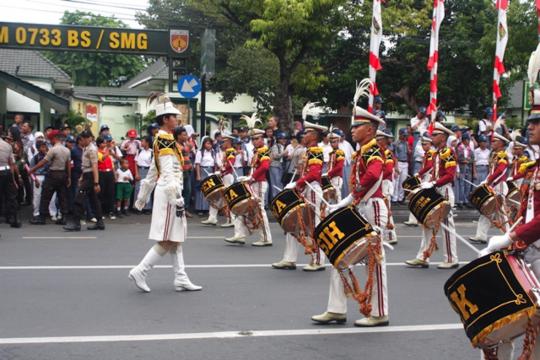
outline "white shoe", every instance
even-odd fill
[[[94,217],[90,219],[90,222],[97,223],[97,218]]]
[[[52,215],[51,218],[52,221],[54,222],[58,220],[58,217],[56,215]]]
[[[163,256],[159,254],[153,246],[143,258],[139,264],[130,271],[128,277],[133,280],[136,286],[141,290],[148,293],[150,289],[146,282],[146,277],[148,273],[161,258]]]
[[[222,224],[221,223],[220,227],[225,228],[229,228],[234,226],[234,224],[230,222],[227,222]]]
[[[183,248],[180,246],[178,246],[175,252],[171,253],[171,256],[173,264],[173,269],[175,276],[174,285],[176,291],[198,291],[202,290],[202,286],[194,285],[190,280],[185,270],[185,265],[183,255]]]
[[[225,242],[233,244],[245,244],[245,237],[241,236],[232,236],[234,237],[224,238]]]
[[[355,321],[354,325],[358,327],[371,327],[384,326],[388,326],[389,324],[389,320],[388,316],[384,316],[380,317],[371,316],[369,317],[363,318]]]
[[[402,223],[408,226],[418,226],[418,223],[417,222],[405,221]]]
[[[272,241],[266,241],[262,240],[260,241],[259,241],[252,243],[252,246],[259,247],[273,246],[272,245]]]
[[[145,276],[146,277],[138,267],[135,267],[130,271],[128,275],[129,279],[133,280],[137,288],[138,288],[144,292],[149,293],[151,290],[147,284],[145,280]]]
[[[217,220],[212,220],[209,219],[201,221],[201,224],[210,225],[217,225]]]
[[[325,266],[323,265],[313,263],[305,266],[304,265],[303,271],[312,272],[323,271],[325,270]]]

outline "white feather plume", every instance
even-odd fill
[[[364,78],[366,79],[361,80],[359,84],[357,85],[353,101],[355,107],[358,103],[359,99],[364,96],[366,97],[369,96],[372,87],[372,83],[370,79],[368,78]]]
[[[318,104],[320,103],[316,102],[308,102],[304,107],[302,111],[302,119],[305,121],[307,118],[307,116],[312,116],[313,118],[317,118],[326,110],[322,107],[319,107]]]
[[[262,121],[258,118],[258,114],[255,112],[250,117],[246,115],[242,115],[241,118],[241,119],[245,120],[249,129],[251,129],[255,128],[257,124],[262,124]]]
[[[528,75],[529,83],[532,87],[536,82],[538,77],[538,73],[540,70],[540,44],[539,44],[535,51],[532,52],[529,60],[528,69]]]

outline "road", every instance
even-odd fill
[[[201,225],[197,217],[190,221],[184,252],[189,274],[193,282],[205,286],[202,292],[175,292],[172,285],[173,275],[168,256],[150,275],[148,282],[153,291],[148,294],[140,293],[127,278],[128,270],[137,263],[153,243],[146,239],[150,216],[133,216],[108,222],[106,231],[66,233],[57,225],[36,226],[26,225],[19,230],[0,223],[0,359],[50,360],[75,359],[285,359],[303,360],[332,359],[479,359],[479,353],[470,346],[457,316],[451,309],[443,293],[443,284],[453,271],[437,269],[433,264],[429,269],[409,269],[402,263],[416,254],[420,238],[420,229],[397,225],[399,244],[387,254],[390,309],[390,326],[370,329],[355,328],[352,323],[360,317],[357,304],[349,300],[347,324],[323,326],[312,324],[310,317],[326,310],[330,271],[311,273],[270,269],[270,264],[280,259],[284,249],[284,236],[275,222],[271,224],[275,246],[264,248],[229,246],[222,239],[230,235],[232,230]],[[467,236],[474,234],[475,224],[463,220],[457,224],[460,235]],[[459,260],[466,263],[475,257],[473,251],[458,243]],[[439,250],[431,261],[441,261],[442,254]],[[307,262],[308,258],[301,255],[299,263]],[[363,268],[357,268],[357,274],[363,274]]]

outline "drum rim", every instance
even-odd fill
[[[304,202],[303,202],[296,205],[292,208],[284,215],[282,216],[280,221],[279,222],[280,226],[283,226],[283,221],[284,223],[285,219],[289,217],[289,215],[293,215],[293,213],[292,212],[296,210],[298,207],[305,208],[307,204]],[[273,215],[278,218],[275,214]]]
[[[346,270],[347,268],[348,267],[343,268],[336,265],[337,264],[341,263],[341,262],[345,256],[347,250],[355,245],[356,241],[348,245],[341,253],[338,257],[334,262],[331,262],[334,267],[338,270]],[[366,239],[367,244],[365,245],[369,247],[369,243],[375,238],[379,236],[378,235],[375,231],[371,231],[373,232],[367,234],[358,240],[357,241],[360,241]],[[360,260],[361,261],[362,260],[369,255],[367,254],[365,257]],[[351,264],[354,265],[356,264]]]
[[[435,193],[441,196],[442,201],[430,210],[428,213],[439,209],[441,206],[446,205],[449,207],[451,207],[450,203],[445,197],[438,193],[435,189],[431,188],[432,189],[433,189]],[[409,211],[410,209],[414,216],[414,212],[411,209],[411,204],[414,200],[422,191],[427,190],[429,191],[431,189],[423,189],[419,188],[421,189],[415,189],[415,191],[411,193],[409,201]],[[425,219],[426,217],[427,216],[422,217]],[[423,221],[422,223],[421,221],[422,225],[424,225]]]

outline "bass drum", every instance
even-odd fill
[[[285,189],[277,194],[272,201],[271,205],[272,213],[279,223],[283,230],[296,236],[300,236],[299,232],[301,231],[300,222],[308,223],[310,219],[314,219],[315,213],[313,208],[307,205],[295,189]]]
[[[408,176],[406,180],[402,182],[402,186],[404,190],[409,190],[405,192],[407,196],[410,195],[411,191],[416,189],[420,187],[421,186],[421,182],[419,178],[415,176]]]
[[[318,244],[319,248],[323,250],[329,260],[337,270],[342,271],[362,261],[368,254],[368,245],[377,240],[379,236],[365,218],[361,215],[352,207],[347,207],[335,211],[325,218],[315,229],[315,238]]]
[[[521,196],[520,189],[515,185],[513,181],[507,181],[506,183],[508,188],[508,192],[505,199],[510,200],[510,204],[508,204],[512,207],[518,207],[521,202]]]
[[[214,175],[209,176],[202,180],[201,185],[201,190],[206,200],[210,203],[217,204],[215,203],[223,202],[223,191],[225,188],[221,175]]]
[[[497,200],[496,195],[492,188],[488,184],[483,184],[475,188],[471,193],[469,197],[470,201],[481,214],[489,218],[491,218],[494,214],[499,212],[499,205]]]
[[[418,221],[426,227],[432,229],[437,227],[448,215],[451,209],[450,203],[433,188],[428,189],[417,189],[412,191],[410,196],[409,207],[410,210]]]
[[[237,182],[226,188],[224,192],[224,197],[230,210],[234,215],[241,216],[247,214],[249,210],[257,209],[258,203],[251,191],[250,185],[246,182]]]
[[[503,251],[498,251],[479,258],[457,270],[446,282],[444,286],[444,291],[453,309],[460,317],[467,335],[474,347],[485,348],[496,345],[503,341],[508,341],[525,333],[529,319],[533,316],[533,323],[538,324],[538,318],[539,301],[538,293],[540,286],[534,274],[522,259]]]

